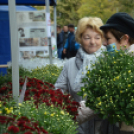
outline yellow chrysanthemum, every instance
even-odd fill
[[[86,92],[83,96],[84,99],[87,95]]]
[[[63,110],[60,112],[63,116],[65,114]]]
[[[131,87],[131,84],[128,84],[128,87]]]
[[[117,76],[116,78],[118,81],[119,77],[119,76]]]
[[[8,109],[9,108],[5,108],[6,112]]]
[[[54,115],[54,113],[49,116],[53,117]]]
[[[89,74],[89,71],[86,73]]]
[[[7,112],[5,113],[10,114],[11,112],[11,110],[7,110]]]
[[[100,107],[101,103],[101,102],[99,102],[98,104]]]
[[[17,104],[20,106],[23,104],[19,103]]]
[[[128,73],[131,73],[131,70],[129,70]]]
[[[47,112],[45,110],[44,115],[47,115]]]

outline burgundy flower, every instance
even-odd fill
[[[49,103],[49,100],[48,99],[44,99],[43,102],[45,103]]]
[[[52,97],[51,100],[51,102],[55,104],[57,101],[55,97]]]
[[[40,94],[38,93],[37,93],[33,96],[38,99],[39,97],[40,99]]]
[[[49,87],[45,85],[44,86],[45,89],[49,89]]]
[[[70,103],[73,105],[79,106],[79,103],[74,101]]]
[[[23,134],[33,134],[30,132],[26,132]]]
[[[19,132],[19,128],[15,126],[9,126],[8,129],[8,131],[15,132],[13,133],[18,133]]]
[[[8,118],[5,116],[0,116],[0,120],[6,120]]]
[[[25,121],[30,122],[30,121],[27,117],[23,116],[19,118],[18,121]]]
[[[71,110],[73,112],[77,112],[77,108],[76,107],[72,107]]]
[[[38,125],[38,123],[34,122],[33,125],[35,127],[39,126]]]
[[[41,85],[39,84],[37,84],[37,88],[38,90],[42,89]]]
[[[24,82],[21,82],[19,83],[21,87],[22,86],[24,85]]]
[[[24,124],[24,127],[27,129],[31,129],[31,127],[29,127],[29,126]]]
[[[41,89],[37,92],[40,94],[50,93],[49,92],[49,90],[45,89]]]
[[[31,91],[27,90],[26,89],[25,96],[29,96],[30,92]]]
[[[41,130],[44,134],[48,134],[48,132],[42,128],[40,128]]]
[[[32,85],[28,83],[27,84],[26,86],[28,87],[31,87]]]
[[[7,87],[4,87],[0,88],[0,93],[5,93],[7,91]]]
[[[69,94],[64,96],[61,90],[61,89],[54,90],[54,85],[50,83],[46,82],[45,83],[40,80],[39,80],[35,78],[28,78],[27,81],[27,89],[25,93],[25,97],[24,100],[31,100],[31,97],[33,97],[34,101],[35,106],[36,104],[36,108],[38,108],[38,104],[43,102],[44,103],[49,106],[52,104],[56,104],[55,107],[59,106],[63,109],[67,110],[69,113],[70,114],[74,116],[74,119],[77,114],[77,107],[79,106],[77,102],[73,101],[72,100],[71,96]],[[9,94],[0,96],[0,100],[4,102],[6,97],[9,100],[12,94],[12,86],[11,88],[12,83],[9,83],[8,86],[4,86],[1,88],[0,89],[0,93],[7,93]],[[17,123],[21,130],[23,129],[24,131],[26,128],[22,126],[24,125],[29,126],[30,128],[30,126],[25,124],[28,124],[23,122],[30,122],[30,121],[27,117],[23,117],[19,119],[18,118],[18,123]],[[38,134],[40,130],[41,131],[37,124],[36,125],[32,124],[37,131],[38,129]],[[25,80],[24,78],[20,78],[20,85],[23,85]],[[6,123],[7,120],[0,120],[0,123]],[[32,129],[29,130],[33,130],[33,127]]]
[[[12,91],[9,91],[8,94],[12,94]]]
[[[38,80],[38,83],[45,85],[44,84],[41,80]]]
[[[31,89],[31,92],[36,93],[34,94],[38,93],[38,90],[37,89]]]
[[[58,105],[62,106],[62,102],[60,101],[58,101]]]
[[[7,123],[15,121],[15,119],[11,117],[8,117],[7,119]]]
[[[25,125],[26,121],[21,120],[23,121],[18,121],[17,125],[20,127]]]
[[[55,95],[55,91],[50,89],[49,92],[49,93],[51,96],[52,97],[56,96]]]
[[[4,120],[0,120],[1,125],[2,124],[4,124],[8,121]]]

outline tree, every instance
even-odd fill
[[[119,9],[119,12],[125,12],[129,14],[134,17],[134,0],[118,0],[118,1],[120,4],[118,11]]]
[[[78,22],[79,18],[77,11],[79,8],[81,4],[80,5],[80,0],[57,0],[57,24],[61,25],[61,26],[70,24],[70,23],[75,25],[76,26]]]
[[[116,0],[82,0],[82,2],[81,0],[82,4],[78,11],[78,13],[80,18],[86,16],[98,17],[102,19],[104,23],[106,22],[109,17],[117,11],[115,7],[118,5],[118,1]]]
[[[32,6],[38,10],[44,10],[45,8],[45,6]]]

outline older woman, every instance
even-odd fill
[[[82,97],[78,96],[77,93],[80,89],[82,85],[81,80],[84,76],[86,74],[86,70],[89,69],[91,69],[91,64],[92,64],[96,61],[96,57],[100,56],[103,50],[104,52],[106,49],[102,44],[103,32],[98,28],[103,25],[102,21],[100,18],[94,17],[85,17],[80,20],[77,27],[76,36],[76,41],[81,44],[81,46],[77,53],[76,57],[74,57],[70,59],[66,62],[62,71],[54,86],[57,88],[61,88],[64,93],[68,93],[73,97],[75,101],[79,102],[83,100]],[[79,132],[79,134],[89,134],[89,129],[90,127],[88,121],[79,126],[78,130]],[[97,126],[99,124],[96,124],[96,128]],[[96,129],[96,134],[97,132],[97,127]]]
[[[116,13],[110,17],[107,21],[105,25],[101,26],[100,29],[104,31],[105,35],[105,36],[107,40],[105,43],[108,49],[108,50],[113,51],[112,45],[113,46],[118,50],[122,49],[128,53],[134,52],[134,20],[131,16],[126,13]],[[123,122],[121,130],[124,130],[123,134],[134,134],[134,128],[131,126],[126,126]],[[108,134],[111,132],[108,132],[109,129],[105,127],[108,126],[108,122],[106,121],[104,121],[101,128],[102,134]],[[121,133],[118,131],[120,130],[116,128],[116,131],[112,133],[115,134]]]

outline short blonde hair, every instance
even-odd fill
[[[75,37],[77,42],[81,44],[82,43],[81,39],[82,35],[85,31],[87,28],[91,28],[100,34],[103,39],[103,33],[100,29],[100,26],[104,25],[103,24],[102,20],[100,18],[96,17],[85,17],[81,19],[80,19],[78,24]]]

